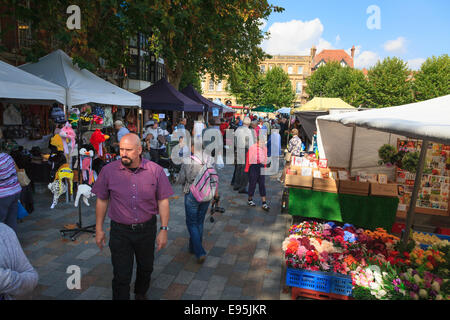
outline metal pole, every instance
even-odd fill
[[[355,140],[356,126],[353,126],[352,135],[351,148],[350,152],[349,169],[349,173],[351,176],[351,173],[353,162],[354,144]]]
[[[406,225],[405,230],[402,236],[402,245],[406,247],[409,237],[411,228],[414,220],[415,210],[418,194],[419,189],[421,184],[422,175],[427,151],[428,151],[429,141],[427,140],[423,140],[419,159],[419,165],[417,169],[415,178],[414,187],[409,206],[406,219]]]

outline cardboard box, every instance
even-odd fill
[[[296,187],[300,188],[311,189],[313,184],[313,177],[311,176],[290,175],[289,175],[286,175],[285,182],[285,186],[292,187]]]
[[[380,196],[397,197],[398,195],[398,188],[397,184],[390,183],[386,184],[374,183],[370,183],[370,195]]]
[[[330,179],[330,178],[325,179],[319,178],[313,178],[313,190],[327,192],[333,193],[337,193],[339,189],[339,180]]]
[[[339,193],[348,194],[363,195],[368,196],[369,194],[370,183],[366,182],[362,182],[349,180],[339,180]]]

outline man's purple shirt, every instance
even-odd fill
[[[102,200],[109,200],[108,216],[114,221],[120,223],[129,225],[146,222],[154,215],[158,214],[158,200],[166,199],[174,194],[169,181],[162,167],[146,159],[141,159],[141,163],[137,170],[133,172],[124,166],[119,159],[114,161],[103,167],[92,189],[92,193]]]

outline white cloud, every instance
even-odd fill
[[[415,59],[411,59],[407,61],[407,63],[408,67],[412,70],[418,70],[420,69],[422,64],[427,60],[423,58],[417,58]]]
[[[397,39],[393,40],[386,41],[383,46],[385,51],[399,54],[406,53],[407,49],[406,48],[406,44],[407,40],[403,37],[398,37]]]
[[[364,51],[357,55],[356,54],[357,49],[356,51],[355,49],[354,67],[358,69],[360,69],[364,68],[368,69],[373,66],[380,60],[380,56],[375,52],[369,51]]]
[[[324,28],[320,20],[318,18],[309,21],[293,20],[283,23],[277,22],[271,25],[268,30],[270,33],[270,38],[266,40],[262,43],[262,47],[268,54],[303,55],[309,55],[312,46],[316,44],[317,52],[319,52],[324,49],[332,49],[333,47],[331,43],[321,38]]]

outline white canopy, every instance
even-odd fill
[[[0,101],[23,103],[50,104],[56,102],[65,103],[66,99],[66,90],[60,86],[39,78],[36,76],[4,62],[0,60]]]
[[[69,107],[88,103],[94,103],[124,106],[141,106],[141,97],[119,87],[109,82],[104,80],[85,69],[80,70],[77,66],[73,65],[71,58],[61,50],[57,50],[39,59],[38,63],[30,63],[20,66],[21,69],[61,86],[67,90],[67,98],[64,103]]]
[[[371,170],[379,173],[381,169],[388,170],[384,167],[379,167],[377,163],[379,159],[378,154],[379,147],[386,143],[396,145],[397,139],[407,137],[417,139],[423,139],[439,143],[450,144],[450,95],[448,95],[421,102],[399,106],[355,112],[351,112],[322,116],[318,117],[316,121],[318,132],[318,144],[320,157],[328,159],[330,166],[349,168],[353,127],[355,126],[354,144],[352,164],[352,170],[370,172]]]

